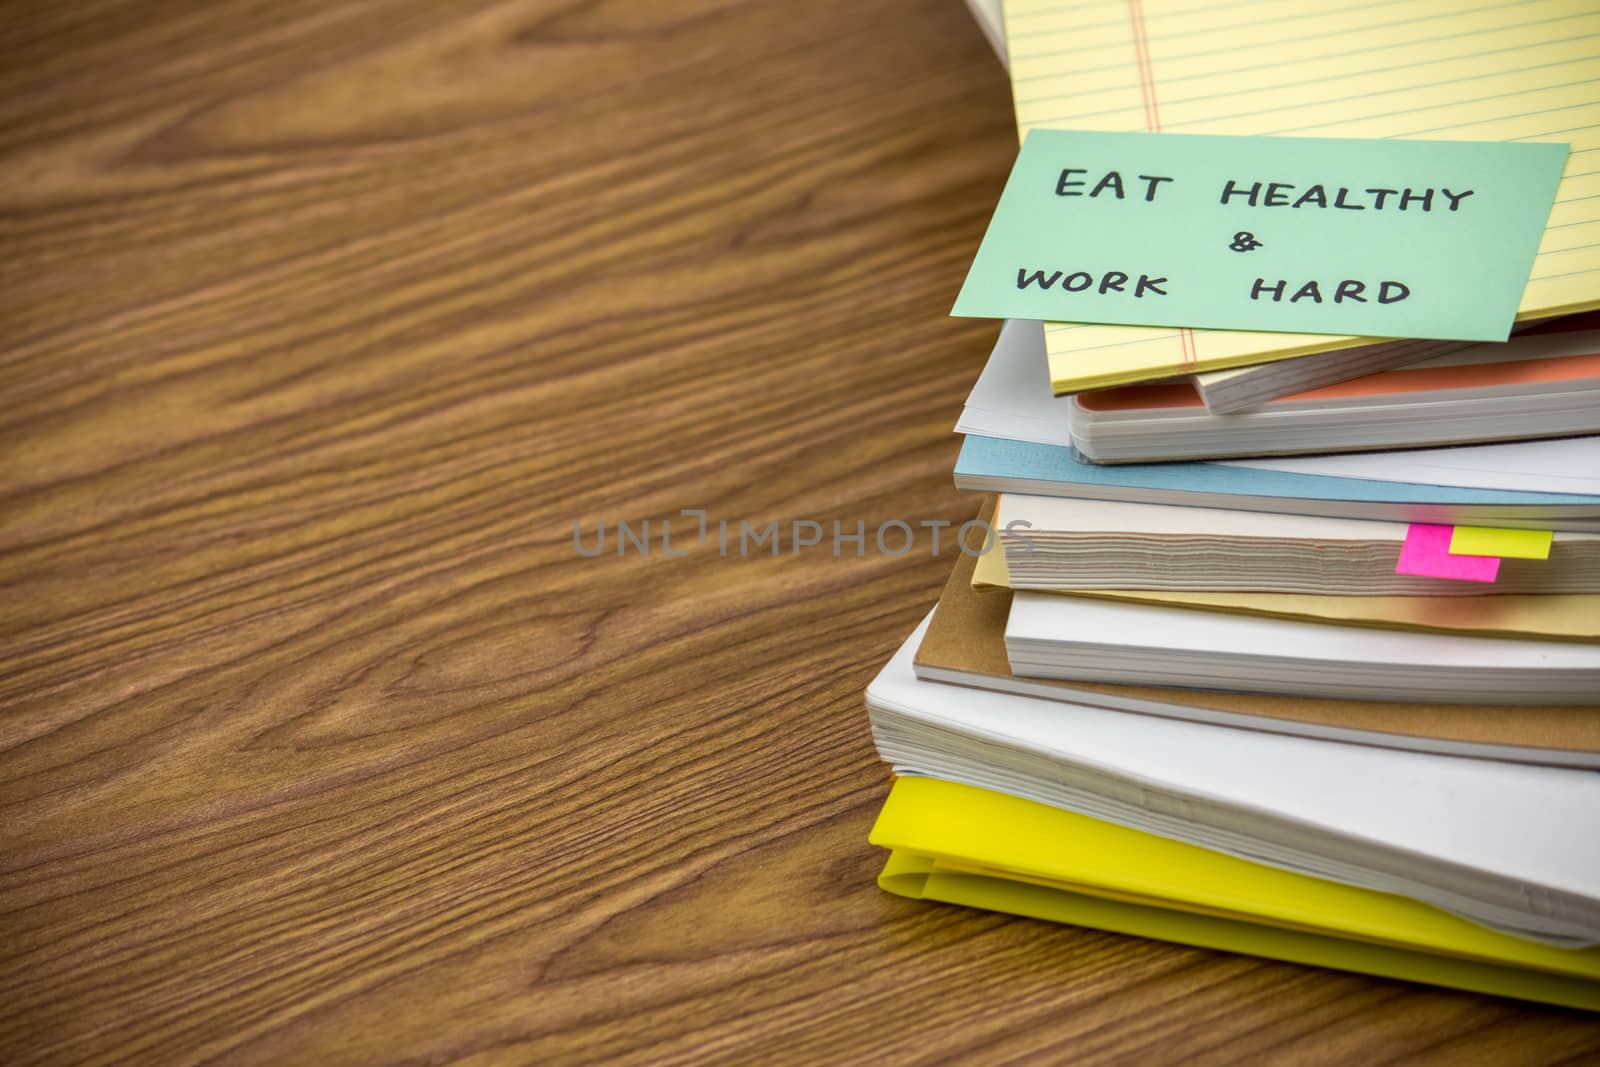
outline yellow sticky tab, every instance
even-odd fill
[[[1452,555],[1465,555],[1544,560],[1548,558],[1553,538],[1553,532],[1513,529],[1502,529],[1456,526],[1451,538],[1448,551]]]

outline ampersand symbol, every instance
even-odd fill
[[[1238,252],[1247,252],[1263,246],[1263,243],[1258,241],[1250,231],[1239,231],[1234,235],[1232,243],[1228,246],[1230,250]]]

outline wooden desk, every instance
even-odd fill
[[[896,899],[873,887],[881,858],[865,837],[886,785],[860,704],[864,684],[937,595],[951,557],[816,552],[746,558],[678,540],[684,557],[576,553],[573,520],[651,522],[703,507],[713,522],[965,520],[978,502],[951,489],[952,424],[995,331],[945,316],[1015,147],[1005,77],[958,0],[562,4],[481,0],[102,0],[7,7],[3,28],[3,570],[0,1061],[65,1063],[970,1062],[1048,1061],[1573,1062],[1600,1055],[1596,1023],[1575,1014]]]

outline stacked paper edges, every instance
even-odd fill
[[[961,556],[937,605],[867,689],[876,747],[898,776],[871,835],[890,854],[879,884],[904,896],[1473,991],[1600,1011],[1600,581],[1600,245],[1580,236],[1600,218],[1587,163],[1566,169],[1509,343],[1492,344],[1008,322],[961,415],[957,486],[992,493],[980,512],[996,533],[979,558]],[[1156,114],[1195,133],[1405,138],[1413,109],[1456,140],[1562,140],[1577,160],[1600,150],[1594,103],[1565,79],[1600,58],[1600,16],[1546,3],[1461,17],[1426,47],[1430,76],[1458,68],[1475,79],[1473,101],[1440,105],[1414,77],[1416,55],[1379,78],[1320,59],[1316,32],[1278,43],[1300,59],[1286,84],[1177,57],[1148,66],[1150,43],[1171,40],[1204,57],[1195,35],[1227,35],[1198,14],[1145,15],[1147,36],[1130,48],[1114,19],[1087,31],[1066,3],[1036,2],[996,19],[998,4],[973,1],[1002,55],[1011,54],[1020,126],[1161,131]],[[1125,82],[1144,88],[1126,101],[1104,90],[1107,55],[1135,56]],[[1407,29],[1372,28],[1378,51],[1424,48]],[[1085,393],[1113,360],[1130,386]],[[1499,107],[1499,92],[1536,95],[1524,108]],[[1098,49],[1094,77],[1078,73],[1086,49]],[[1509,33],[1516,47],[1471,60]]]

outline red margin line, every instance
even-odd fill
[[[1142,0],[1128,0],[1133,45],[1135,52],[1146,119],[1147,130],[1160,133],[1161,127],[1152,66],[1146,32]]]
[[[1152,62],[1147,37],[1143,7],[1143,0],[1128,0],[1129,16],[1147,128],[1150,132],[1161,132],[1161,125]],[[1197,366],[1198,360],[1192,329],[1179,328],[1180,345],[1185,369],[1191,371]]]

